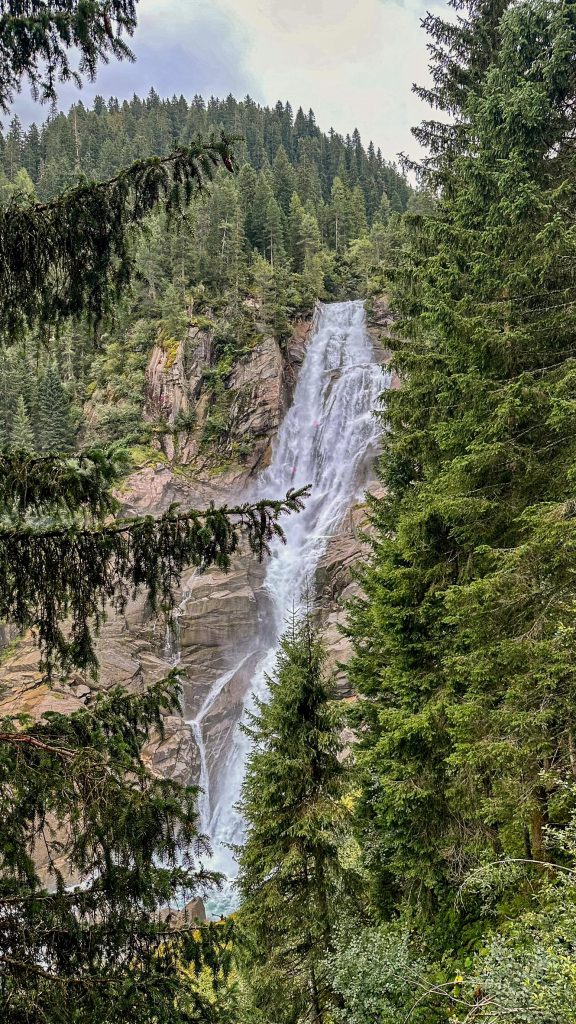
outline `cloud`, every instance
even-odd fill
[[[416,156],[419,150],[409,131],[426,112],[411,90],[412,83],[427,80],[426,38],[419,21],[425,12],[425,0],[290,0],[211,0],[139,0],[139,26],[133,40],[137,64],[113,64],[101,70],[96,83],[85,87],[80,94],[68,87],[62,90],[60,106],[65,107],[79,97],[88,104],[97,93],[128,98],[135,92],[143,96],[152,86],[163,96],[182,93],[189,98],[195,93],[223,96],[230,93],[240,98],[249,93],[260,102],[274,104],[278,99],[289,100],[294,107],[314,108],[319,126],[325,130],[331,127],[344,134],[358,127],[365,143],[371,138],[390,160],[402,149]],[[21,98],[17,109],[25,121],[44,119],[46,111]]]
[[[139,7],[139,25],[130,44],[137,58],[135,63],[112,61],[109,65],[101,67],[94,83],[85,83],[81,91],[72,86],[62,86],[59,91],[59,108],[66,109],[79,99],[86,105],[90,105],[96,95],[130,98],[134,93],[144,97],[153,87],[161,96],[184,95],[189,98],[198,92],[204,96],[233,94],[242,97],[248,92],[258,93],[258,83],[243,61],[244,42],[241,28],[223,11],[206,3],[189,3],[184,0],[141,0]],[[23,92],[13,107],[25,124],[46,120],[48,108],[33,102],[24,83]]]
[[[366,143],[371,137],[387,157],[392,157],[400,150],[418,150],[409,129],[425,115],[425,109],[411,90],[412,83],[427,81],[426,37],[419,23],[426,10],[422,0],[355,0],[295,0],[289,5],[281,0],[246,0],[239,6],[235,0],[216,0],[219,9],[236,18],[249,45],[243,57],[253,77],[257,78],[266,102],[289,98],[294,106],[313,107],[321,126],[347,133],[357,126]]]

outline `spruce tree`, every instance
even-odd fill
[[[446,115],[447,121],[432,120],[423,122],[412,132],[428,153],[419,165],[412,164],[424,181],[436,186],[449,187],[451,162],[462,152],[466,152],[473,139],[468,113],[469,98],[481,89],[500,40],[500,27],[502,15],[510,5],[511,0],[449,0],[450,6],[457,12],[457,16],[448,20],[437,14],[428,12],[423,21],[423,26],[429,36],[431,87],[413,86],[414,92],[434,109]],[[399,213],[403,208],[400,196],[397,200],[392,189],[389,193],[392,209]]]
[[[360,186],[356,185],[352,191],[350,199],[350,224],[349,228],[350,234],[350,238],[359,238],[367,234],[367,223],[364,196]]]
[[[202,926],[191,917],[175,931],[165,904],[172,901],[186,902],[213,879],[199,863],[207,847],[197,831],[196,790],[156,777],[143,764],[140,752],[152,727],[161,727],[162,716],[179,710],[174,678],[140,695],[127,696],[116,690],[92,700],[85,709],[64,716],[53,711],[34,724],[24,715],[0,720],[0,806],[3,822],[0,839],[0,1013],[5,1024],[126,1024],[135,1020],[148,1024],[212,1023],[214,1010],[197,985],[186,985],[182,967],[188,963],[196,977],[204,970],[218,984],[228,972],[228,930]],[[37,865],[44,858],[48,868],[41,877]],[[82,886],[70,885],[70,876],[81,878]]]
[[[132,34],[136,25],[136,0],[90,0],[89,4],[81,0],[51,0],[48,4],[42,0],[5,0],[0,13],[0,108],[7,112],[15,94],[20,92],[23,80],[28,79],[34,96],[45,102],[56,100],[58,81],[71,81],[80,86],[82,74],[93,80],[99,63],[108,61],[110,57],[134,59],[132,53],[121,37],[121,33]],[[75,71],[75,60],[70,60],[71,48],[80,54],[80,69]]]
[[[337,252],[345,249],[351,236],[350,223],[350,192],[343,180],[338,176],[333,180],[331,195],[330,218],[331,243]]]
[[[161,203],[170,218],[180,211],[212,176],[214,170],[221,162],[233,170],[230,146],[226,140],[214,138],[207,144],[199,140],[166,156],[144,159],[121,171],[108,181],[78,185],[48,203],[13,203],[0,209],[0,338],[12,338],[35,324],[56,324],[67,317],[85,315],[97,322],[127,286],[134,264],[134,246],[129,244],[131,235]],[[54,275],[58,275],[59,287],[55,291],[53,284]]]
[[[22,164],[22,155],[23,141],[22,126],[19,118],[16,115],[11,121],[6,140],[3,157],[4,171],[9,181],[13,182],[16,174]]]
[[[322,968],[322,960],[330,948],[336,897],[344,875],[337,855],[344,814],[342,801],[343,769],[338,757],[341,748],[330,709],[331,690],[324,677],[324,647],[309,618],[294,622],[282,640],[268,701],[260,701],[245,730],[254,745],[248,759],[240,809],[246,822],[246,839],[239,851],[240,922],[247,934],[246,965],[251,976],[254,1002],[279,1024],[294,1024],[298,1021],[328,1022],[332,996],[329,979]]]
[[[272,189],[269,172],[261,172],[258,177],[254,191],[250,226],[252,230],[252,241],[254,246],[263,257],[269,253],[269,241],[267,229],[267,215],[269,204],[275,202]]]
[[[38,446],[38,451],[46,451],[63,452],[70,451],[74,446],[74,439],[71,419],[70,402],[60,376],[58,365],[52,361],[47,367],[40,381],[38,392],[37,432]]]
[[[450,152],[434,158],[445,185],[433,217],[421,212],[408,219],[395,271],[394,302],[400,316],[393,359],[403,385],[389,395],[381,473],[387,496],[371,502],[375,536],[373,557],[362,578],[366,596],[352,611],[352,631],[357,649],[351,678],[363,695],[364,726],[359,757],[362,786],[359,823],[383,910],[404,896],[428,913],[445,906],[444,924],[454,919],[454,891],[474,866],[506,856],[549,861],[560,855],[547,823],[567,824],[573,812],[575,678],[573,670],[574,615],[572,597],[574,558],[572,405],[565,400],[572,387],[576,350],[573,176],[575,12],[572,3],[525,0],[504,13],[494,35],[495,49],[483,51],[484,73],[455,69],[455,96],[466,81],[455,123],[465,123],[470,143],[454,161]]]
[[[318,222],[313,210],[303,207],[298,195],[294,193],[291,200],[288,227],[289,249],[295,271],[299,273],[303,272],[311,257],[317,254],[321,247],[321,241]]]
[[[0,348],[0,447],[3,451],[9,444],[19,387],[19,383],[15,375],[12,354]]]
[[[35,445],[35,440],[34,433],[27,412],[23,396],[20,394],[17,399],[13,423],[10,434],[10,438],[11,446],[16,450],[23,452],[33,452]]]
[[[294,191],[296,178],[294,170],[289,161],[284,147],[280,145],[276,153],[273,164],[274,190],[274,194],[277,201],[284,214],[288,214],[291,198]]]
[[[285,254],[284,241],[284,221],[281,209],[276,201],[272,196],[267,205],[264,226],[264,233],[265,251],[272,267],[281,263]]]

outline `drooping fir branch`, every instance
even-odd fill
[[[106,601],[122,612],[129,598],[141,588],[146,589],[152,608],[167,611],[173,607],[173,593],[185,566],[229,568],[231,554],[238,550],[241,535],[245,535],[252,551],[262,558],[272,538],[283,538],[280,516],[301,510],[305,490],[289,492],[284,500],[183,512],[174,506],[158,520],[150,516],[127,519],[81,528],[75,525],[52,523],[43,529],[32,525],[0,528],[0,619],[15,623],[20,629],[35,628],[42,653],[42,666],[49,678],[56,667],[97,670],[92,635],[104,619]],[[62,628],[67,618],[70,626]]]
[[[3,0],[0,4],[0,108],[7,112],[14,97],[21,89],[23,79],[28,78],[35,98],[43,102],[56,100],[56,82],[72,81],[80,87],[83,76],[93,80],[99,63],[108,63],[110,58],[134,60],[133,54],[121,36],[123,32],[131,37],[136,26],[136,0],[22,0]],[[69,59],[72,47],[80,57],[77,71]]]
[[[201,1010],[201,993],[183,991],[182,965],[193,964],[198,975],[204,967],[222,978],[228,967],[230,929],[196,925],[189,919],[174,929],[160,908],[192,896],[215,879],[200,863],[208,845],[197,829],[196,789],[154,776],[142,761],[141,750],[152,729],[161,729],[163,717],[179,708],[179,687],[176,674],[140,694],[128,695],[119,690],[97,696],[90,705],[69,715],[47,712],[37,724],[22,716],[0,720],[0,815],[3,823],[0,838],[0,1019],[20,1022],[67,1021],[72,997],[76,1019],[88,1022],[130,1020],[171,1023],[198,1019],[178,1014],[174,1000],[185,993]],[[47,887],[37,874],[37,851],[47,855],[51,885]],[[83,879],[80,888],[64,887],[71,874]]]
[[[118,510],[119,504],[110,491],[128,467],[128,455],[124,448],[116,444],[102,448],[94,447],[69,456],[55,454],[33,455],[24,451],[0,451],[0,522],[3,518],[21,520],[26,516],[41,516],[68,513],[76,519],[87,516],[99,518]]]
[[[127,844],[124,858],[121,852],[128,839],[119,826],[120,807],[134,800],[133,812],[136,816],[144,801],[154,797],[162,798],[163,827],[157,821],[154,842],[162,842],[165,862],[179,866],[180,856],[197,839],[195,791],[153,776],[141,760],[141,750],[153,728],[162,736],[164,716],[181,710],[178,676],[173,671],[166,679],[137,694],[128,694],[120,689],[97,695],[88,706],[70,714],[47,712],[38,723],[23,715],[0,719],[0,765],[2,778],[12,780],[12,787],[0,786],[0,798],[4,827],[0,843],[0,907],[5,899],[17,900],[14,889],[17,878],[38,885],[34,857],[34,835],[43,835],[45,847],[51,852],[50,869],[56,881],[60,878],[55,862],[61,843],[66,843],[66,870],[84,875],[98,868],[97,892],[102,894],[114,885],[114,878],[102,873],[101,859],[130,870],[131,849]],[[23,801],[23,813],[11,817],[7,812],[11,801]],[[83,807],[83,819],[74,816],[75,804]],[[51,828],[57,821],[60,825],[52,836]],[[116,803],[119,791],[123,793],[122,801]],[[25,888],[20,898],[29,898]],[[82,906],[79,896],[75,904]]]
[[[128,283],[133,265],[131,230],[141,226],[152,210],[160,204],[170,217],[190,202],[194,194],[202,190],[220,163],[230,171],[234,169],[231,141],[223,135],[220,139],[213,137],[207,142],[198,137],[190,146],[181,147],[165,157],[154,157],[137,161],[108,181],[83,183],[45,204],[34,203],[22,204],[20,197],[0,209],[0,336],[10,337],[34,323],[55,324],[63,318],[84,313],[93,321],[98,320]]]

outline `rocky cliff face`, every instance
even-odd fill
[[[158,513],[172,501],[191,501],[226,500],[245,491],[250,480],[269,463],[272,439],[288,406],[303,356],[311,320],[303,319],[294,325],[293,335],[282,348],[276,339],[264,334],[236,361],[226,379],[226,400],[222,436],[214,442],[206,442],[206,428],[216,400],[207,383],[212,358],[213,336],[209,328],[192,328],[185,344],[179,345],[175,354],[157,345],[151,355],[147,374],[146,417],[152,422],[162,419],[166,428],[157,443],[162,460],[154,465],[141,469],[127,482],[125,500],[129,508]]]
[[[111,616],[97,641],[101,668],[98,688],[120,684],[136,690],[162,678],[177,660],[182,673],[184,715],[167,719],[164,739],[154,738],[145,752],[154,770],[185,782],[197,781],[200,773],[199,754],[192,723],[215,680],[230,670],[230,677],[202,723],[209,770],[222,755],[240,714],[244,696],[259,654],[254,637],[266,638],[267,600],[262,587],[264,567],[248,554],[239,555],[228,574],[187,572],[176,595],[177,609],[170,625],[152,615],[143,597],[130,604],[122,618]],[[229,374],[227,404],[229,444],[216,452],[201,442],[212,398],[206,386],[205,372],[210,363],[213,340],[209,328],[193,328],[187,341],[171,353],[158,346],[151,353],[147,378],[146,414],[153,422],[160,418],[168,426],[157,441],[157,454],[127,480],[120,495],[128,512],[161,514],[172,502],[199,507],[210,501],[229,502],[248,492],[257,473],[269,462],[272,442],[290,400],[305,349],[310,320],[295,324],[293,336],[282,350],[275,339],[264,335],[238,361]],[[331,539],[317,573],[320,614],[326,628],[330,665],[334,670],[342,697],[349,693],[344,667],[350,652],[338,628],[343,619],[343,603],[356,592],[351,570],[362,554],[363,508],[351,508],[338,534]],[[0,714],[24,710],[35,716],[53,707],[66,712],[80,706],[95,684],[80,676],[49,689],[41,683],[32,639],[26,637],[5,651],[0,666],[0,680],[6,687]],[[384,303],[375,309],[374,344],[379,345],[390,318]],[[387,357],[386,349],[380,348],[383,362]]]

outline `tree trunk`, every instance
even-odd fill
[[[310,982],[310,988],[313,1014],[310,1020],[315,1024],[323,1024],[323,1014],[321,1006],[315,970],[313,965],[311,965],[309,974]]]
[[[544,787],[538,787],[535,792],[536,803],[531,818],[530,837],[533,859],[542,861],[546,860],[546,852],[544,834],[544,829],[548,822],[548,818],[547,795]]]

